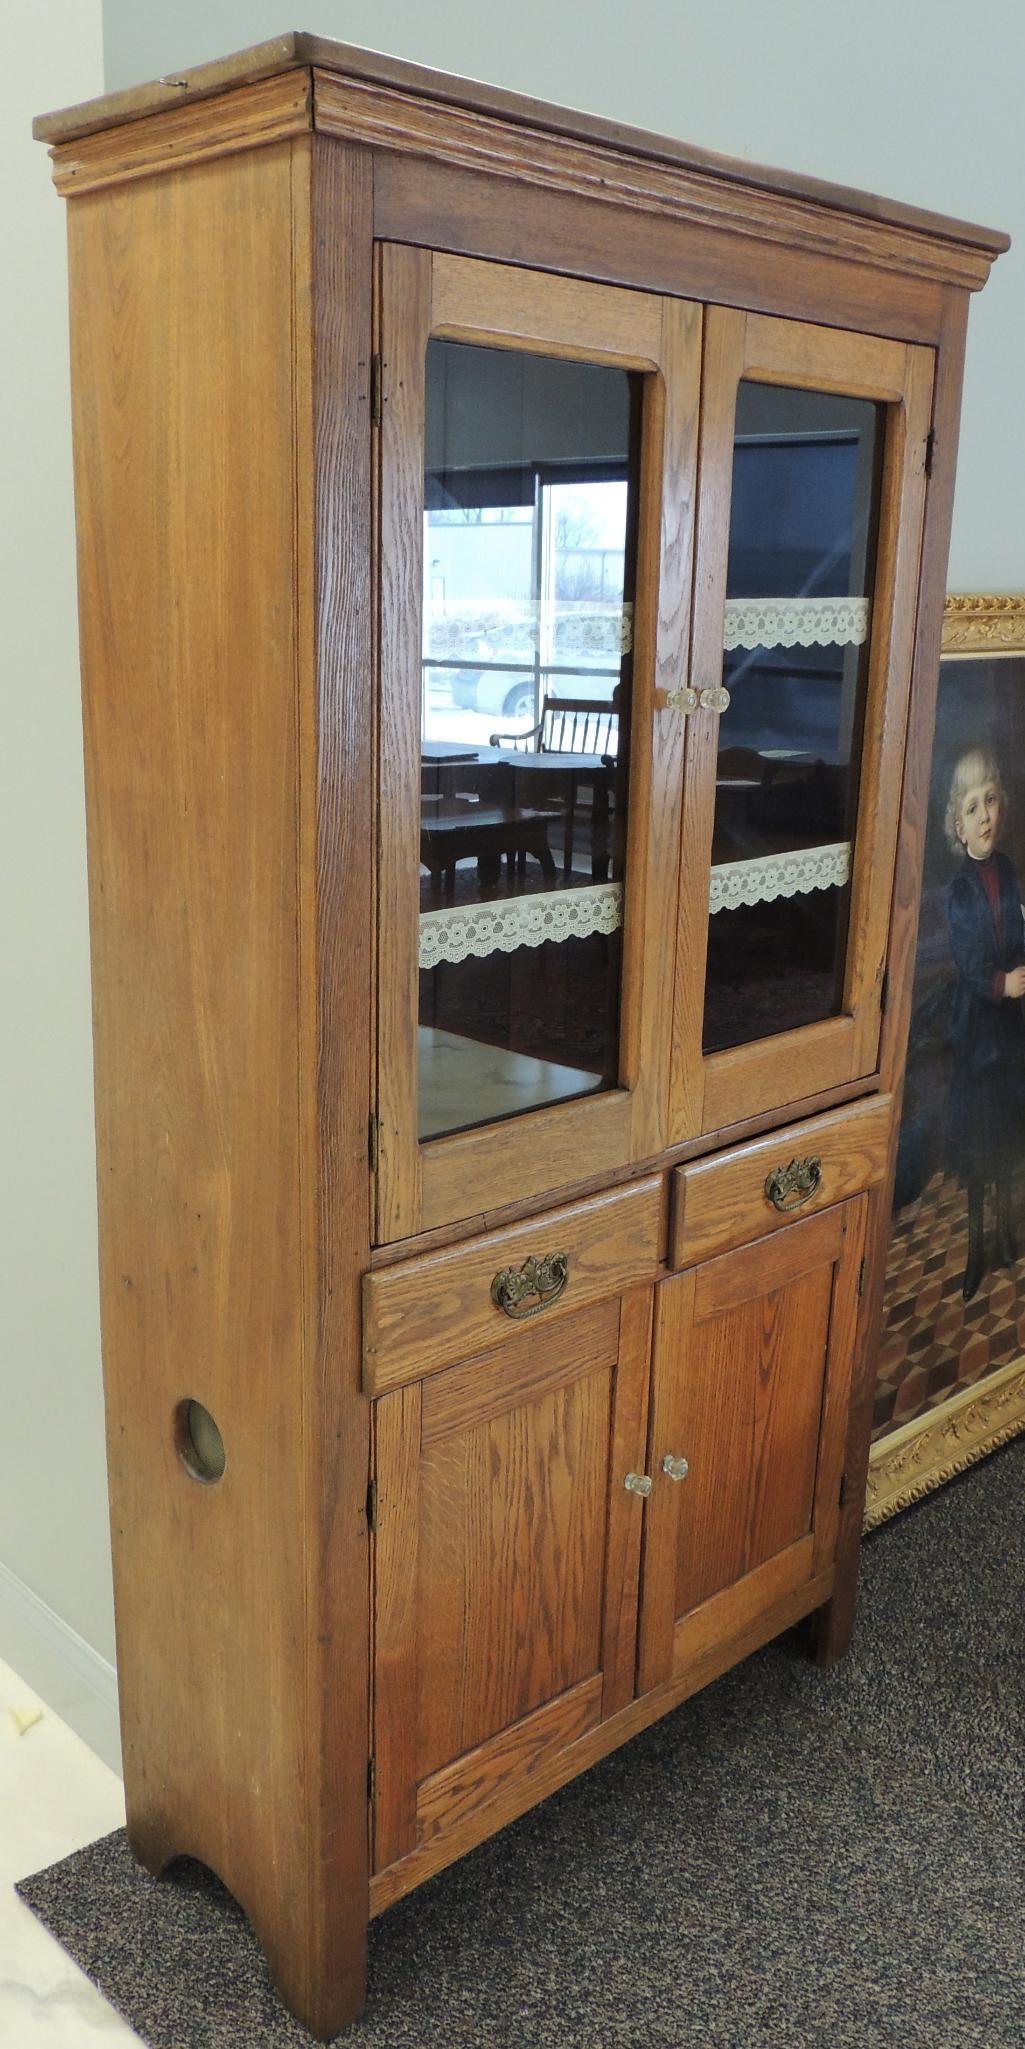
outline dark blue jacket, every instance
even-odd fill
[[[947,920],[951,949],[958,971],[949,1036],[954,1057],[949,1130],[953,1163],[962,1171],[990,1174],[1003,1158],[1021,1159],[1025,1145],[1025,1010],[1021,1001],[993,995],[994,977],[1025,964],[1025,935],[1020,892],[1014,869],[1007,857],[997,850],[989,857],[995,865],[999,882],[998,918],[995,922],[978,863],[966,855],[947,892]]]

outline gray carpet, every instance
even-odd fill
[[[1025,1440],[1019,1440],[867,1542],[855,1649],[842,1667],[823,1676],[788,1641],[763,1651],[395,1908],[373,1926],[367,2016],[342,2039],[354,2049],[460,2049],[756,2049],[1021,2049],[1025,2039],[1022,1830],[1025,1780]],[[194,1864],[157,1883],[139,1872],[117,1833],[21,1884],[23,1898],[152,2049],[297,2049],[311,2038],[281,2010],[242,1916],[224,1891]]]

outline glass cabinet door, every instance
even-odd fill
[[[676,720],[666,712],[664,684],[683,673],[690,565],[689,527],[670,550],[660,506],[691,504],[700,316],[686,304],[412,249],[380,250],[381,421],[379,1235],[396,1238],[648,1155],[663,1143],[672,986],[654,938],[673,912],[675,879],[652,860],[653,806],[668,807],[669,847],[678,840],[682,755]],[[672,620],[657,601],[662,583],[679,595]]]
[[[672,1124],[675,1138],[714,1129],[869,1074],[875,1064],[924,500],[924,464],[931,395],[930,350],[712,308],[707,315],[695,622],[684,834],[683,916],[702,943],[680,951],[677,980],[677,1045]]]

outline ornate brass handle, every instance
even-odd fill
[[[569,1257],[567,1253],[552,1253],[541,1258],[529,1257],[520,1269],[508,1268],[495,1275],[491,1285],[491,1297],[495,1304],[509,1316],[519,1320],[539,1314],[559,1298],[567,1286]]]
[[[794,1157],[787,1166],[773,1170],[766,1179],[764,1191],[769,1202],[780,1211],[791,1211],[805,1203],[820,1187],[822,1172],[822,1160],[818,1156]]]

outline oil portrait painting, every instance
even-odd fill
[[[870,1485],[869,1523],[893,1511],[1025,1426],[1025,750],[1025,647],[949,652],[941,663],[904,1105],[898,1153],[875,1418],[874,1491]]]

